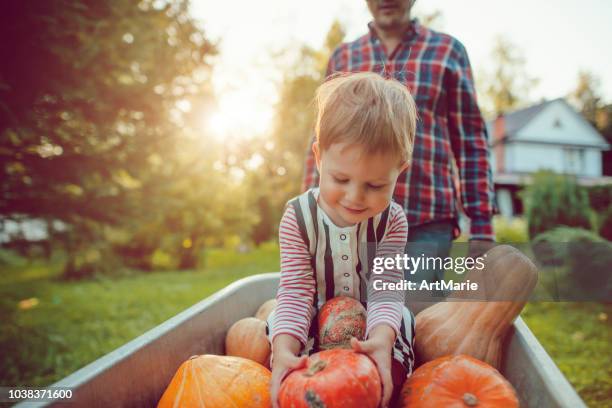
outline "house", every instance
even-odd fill
[[[540,170],[547,169],[560,173],[576,175],[579,184],[588,185],[612,183],[612,177],[603,177],[602,153],[610,148],[603,136],[581,115],[563,99],[559,98],[500,116],[487,124],[489,131],[491,147],[491,158],[498,208],[503,216],[509,217],[523,212],[522,203],[517,193],[522,187],[530,182],[530,174]]]

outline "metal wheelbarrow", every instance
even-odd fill
[[[42,403],[22,402],[16,407],[53,407],[60,406],[81,407],[148,407],[155,406],[181,363],[193,355],[204,354],[223,354],[225,335],[231,324],[244,317],[253,316],[258,307],[265,301],[275,296],[279,281],[279,273],[267,273],[240,279],[133,340],[50,386],[72,388],[72,399]],[[506,340],[501,372],[514,386],[519,396],[522,407],[557,407],[578,408],[586,406],[520,317],[515,322]]]

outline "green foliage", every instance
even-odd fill
[[[589,205],[589,200],[586,191],[578,186],[574,177],[566,175],[561,175],[548,171],[541,171],[533,175],[532,183],[524,191],[524,200],[526,204],[526,211],[529,228],[529,236],[533,238],[540,233],[554,228],[558,226],[569,226],[590,229],[592,211]]]
[[[314,133],[315,107],[313,103],[315,91],[325,78],[328,60],[331,54],[344,38],[345,33],[343,28],[338,22],[334,22],[329,30],[323,46],[319,49],[303,46],[294,62],[286,71],[280,86],[273,127],[269,140],[257,142],[243,148],[250,152],[244,156],[249,157],[256,153],[261,156],[263,164],[255,171],[249,172],[245,181],[249,188],[259,219],[254,228],[252,238],[257,243],[270,239],[275,231],[287,201],[300,192],[306,154]]]
[[[598,130],[606,140],[610,144],[612,144],[612,102],[607,104],[599,107],[595,115],[596,119],[596,126]],[[608,152],[604,152],[604,170],[610,170],[610,163],[606,163],[605,160],[606,158],[610,159],[610,151],[606,151]]]
[[[562,267],[556,277],[562,292],[566,292],[563,297],[569,296],[580,299],[602,299],[612,297],[612,275],[610,269],[612,262],[612,244],[594,233],[583,229],[564,227],[559,227],[536,236],[532,243],[532,248],[535,256],[542,265],[552,267]]]
[[[612,264],[612,243],[602,240],[598,240],[596,235],[592,233],[592,236],[577,237],[570,242],[568,246],[568,251],[567,262],[570,279],[575,283],[577,290],[580,290],[585,298],[596,299],[612,299],[612,270],[610,267]]]
[[[587,189],[589,198],[590,205],[596,212],[601,213],[606,211],[612,207],[612,185],[595,185],[597,186],[592,186]]]
[[[578,74],[578,79],[576,87],[570,96],[571,99],[585,119],[594,125],[596,122],[596,115],[602,104],[602,99],[599,93],[601,86],[599,78],[589,71],[580,71]]]
[[[602,214],[600,218],[599,233],[602,237],[612,242],[612,205],[607,210],[607,211]]]
[[[274,219],[269,199],[263,196],[260,196],[257,201],[256,205],[257,211],[260,217],[259,221],[253,229],[251,236],[255,245],[259,245],[272,237],[275,230],[274,225],[279,221]]]
[[[103,2],[87,0],[50,0],[42,2],[14,2],[7,4],[0,18],[0,35],[11,40],[4,41],[0,50],[0,164],[1,189],[0,217],[62,221],[68,229],[52,238],[69,253],[65,276],[72,278],[117,270],[122,263],[129,267],[152,269],[155,251],[161,251],[171,257],[170,266],[183,269],[196,267],[206,237],[233,234],[238,229],[247,235],[255,219],[247,210],[251,203],[248,193],[228,169],[215,167],[215,162],[226,159],[225,147],[202,133],[200,123],[213,103],[210,58],[217,50],[189,15],[187,0],[126,2],[118,0]],[[108,237],[109,230],[116,232],[121,242]]]
[[[525,59],[521,50],[505,37],[497,37],[491,56],[494,66],[492,72],[483,72],[482,78],[478,83],[479,92],[481,96],[483,109],[494,115],[500,115],[525,105],[528,101],[528,96],[532,88],[538,83],[538,79],[529,76],[525,68]]]
[[[605,240],[590,231],[579,228],[566,227],[562,226],[547,231],[536,236],[531,242],[534,254],[540,263],[545,266],[559,266],[565,264],[568,256],[567,250],[569,242],[584,241],[596,243],[601,243]]]
[[[0,266],[9,268],[20,267],[27,265],[27,258],[21,256],[15,251],[8,250],[4,245],[0,251]]]
[[[67,279],[79,279],[86,278],[98,273],[101,273],[110,275],[119,273],[123,266],[121,261],[106,242],[102,241],[96,241],[89,245],[71,253],[71,256],[65,266],[63,276]]]
[[[520,243],[524,243],[529,241],[527,230],[527,224],[525,220],[521,218],[508,219],[500,216],[495,216],[493,222],[496,238],[496,242],[501,243],[513,244]]]
[[[48,216],[69,222],[79,217],[112,223],[120,221],[124,215],[138,213],[129,204],[159,176],[149,163],[151,155],[173,151],[181,137],[176,135],[177,126],[168,119],[178,98],[172,92],[180,82],[186,91],[193,84],[193,89],[183,96],[205,94],[203,85],[195,83],[192,76],[197,67],[206,68],[205,57],[213,52],[212,44],[202,39],[198,44],[191,40],[192,35],[200,34],[191,21],[181,22],[186,13],[184,4],[178,2],[157,10],[144,2],[142,8],[133,2],[112,1],[103,3],[87,1],[51,0],[37,3],[14,2],[3,13],[0,35],[12,40],[5,42],[0,59],[11,62],[2,64],[0,102],[3,106],[1,128],[1,151],[6,159],[0,169],[4,181],[1,214],[25,213],[33,217]]]

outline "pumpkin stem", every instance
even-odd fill
[[[477,406],[479,401],[478,402],[478,398],[473,394],[469,393],[465,393],[463,396],[463,401],[467,406],[472,407]]]
[[[308,377],[314,376],[316,373],[322,370],[326,367],[327,363],[325,361],[321,360],[317,360],[317,361],[310,365],[305,375]]]

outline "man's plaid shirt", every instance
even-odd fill
[[[410,226],[457,218],[460,197],[462,207],[471,221],[470,239],[494,239],[491,219],[493,212],[493,195],[487,131],[477,103],[470,64],[464,46],[453,37],[425,28],[414,19],[398,47],[388,57],[370,22],[369,33],[352,42],[342,44],[335,50],[330,59],[327,73],[372,71],[393,77],[407,85],[417,104],[419,117],[411,168],[399,176],[393,199],[403,206]],[[309,149],[306,166],[303,189],[318,185],[318,175],[313,155]],[[459,185],[455,183],[456,175],[453,169],[454,160],[458,170]]]

